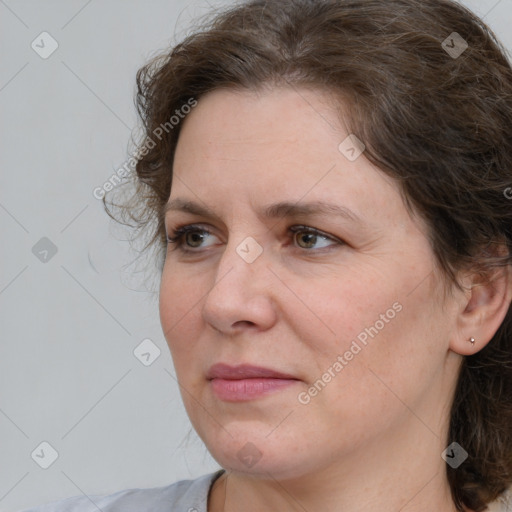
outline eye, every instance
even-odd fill
[[[334,244],[341,244],[342,242],[314,228],[303,226],[294,226],[288,229],[294,234],[294,239],[299,247],[306,250],[315,249],[322,249],[334,245],[324,242],[334,242]],[[319,247],[317,245],[321,240],[325,244]]]
[[[194,252],[186,248],[187,247],[194,249],[204,247],[203,242],[214,235],[208,230],[199,226],[189,225],[191,226],[185,226],[179,227],[172,231],[170,236],[167,236],[167,240],[168,244],[175,244],[176,248],[185,252],[185,251]]]
[[[175,228],[167,238],[168,244],[174,244],[177,250],[184,252],[200,252],[197,250],[214,245],[214,240],[215,236],[207,229],[198,225],[188,225]],[[307,226],[292,226],[288,230],[299,249],[303,249],[310,252],[315,249],[325,249],[335,245],[344,245],[342,241],[318,230]],[[213,239],[210,244],[205,244],[209,239]]]

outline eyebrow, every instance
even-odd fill
[[[284,201],[263,207],[257,214],[262,218],[268,218],[270,219],[284,217],[326,215],[333,215],[353,222],[362,224],[363,222],[359,216],[349,209],[340,205],[320,201],[295,203]],[[179,211],[210,218],[220,221],[221,220],[217,214],[207,207],[195,202],[179,198],[175,198],[167,203],[164,208],[163,214],[165,215],[170,211]]]

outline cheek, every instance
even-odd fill
[[[339,384],[329,385],[334,394],[341,385],[354,396],[379,397],[386,383],[402,394],[414,393],[413,389],[416,381],[421,387],[418,376],[432,373],[442,357],[443,312],[438,308],[433,307],[433,299],[427,282],[412,293],[417,279],[412,275],[409,280],[403,271],[400,280],[381,273],[353,273],[347,278],[315,283],[315,288],[304,287],[298,294],[316,315],[295,315],[294,322],[296,333],[309,349],[315,362],[316,375],[308,375],[312,379],[318,379],[328,371],[340,376],[331,380]],[[436,347],[432,347],[432,337],[439,341]],[[340,364],[338,356],[343,358]]]
[[[439,362],[430,351],[419,326],[423,323],[423,319],[414,314],[412,301],[390,302],[386,299],[380,303],[366,302],[366,309],[347,304],[345,309],[339,313],[335,339],[316,337],[318,344],[323,343],[321,354],[318,347],[309,346],[312,354],[310,360],[315,360],[314,371],[308,374],[308,383],[304,390],[308,396],[301,395],[302,400],[310,398],[309,405],[300,405],[308,423],[320,429],[319,424],[328,429],[334,425],[342,425],[341,431],[355,444],[407,415],[407,404],[413,407],[428,389],[430,380]],[[388,323],[380,319],[380,315],[388,313]]]
[[[177,272],[169,267],[164,267],[160,288],[159,305],[160,320],[163,332],[177,367],[182,356],[194,351],[194,339],[198,339],[198,333],[193,329],[197,329],[197,309],[201,298],[204,294],[199,284],[194,282],[183,273]]]
[[[309,326],[307,339],[312,339],[327,346],[331,345],[336,350],[342,350],[350,345],[351,341],[359,335],[363,340],[365,328],[373,326],[377,320],[381,328],[380,314],[385,314],[389,309],[388,316],[393,317],[397,313],[393,309],[393,303],[397,301],[397,296],[385,284],[369,271],[357,273],[353,272],[310,282],[303,281],[296,284],[296,293],[303,303],[295,306],[291,314],[295,312],[295,319],[290,321],[294,323],[300,321],[305,329]],[[309,312],[305,310],[304,304],[308,306]]]

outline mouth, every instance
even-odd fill
[[[216,396],[223,401],[236,402],[253,400],[278,391],[298,383],[299,379],[291,375],[271,369],[267,368],[249,365],[230,366],[223,363],[219,363],[212,366],[207,373],[207,378]]]

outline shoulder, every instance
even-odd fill
[[[225,471],[221,469],[217,471],[192,480],[182,480],[167,486],[141,489],[139,488],[125,489],[109,495],[76,496],[52,502],[18,512],[96,512],[100,509],[104,512],[139,512],[143,510],[150,510],[154,512],[168,512],[174,509],[185,512],[206,512],[207,496],[213,481]]]
[[[506,492],[502,494],[499,498],[488,506],[488,512],[512,512],[512,486]]]

